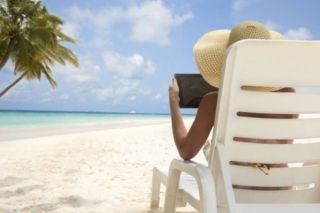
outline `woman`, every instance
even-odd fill
[[[225,30],[212,32],[208,33],[201,38],[196,45],[194,51],[197,64],[200,71],[207,82],[216,87],[219,87],[220,81],[221,67],[227,47],[242,39],[271,39],[279,39],[283,38],[280,34],[273,31],[269,31],[262,25],[259,23],[250,21],[248,22],[244,22],[236,26],[230,33]],[[185,160],[189,160],[195,156],[206,142],[211,130],[214,125],[216,107],[218,98],[218,92],[209,93],[202,98],[194,121],[188,132],[185,126],[180,112],[179,101],[179,88],[176,79],[173,79],[169,89],[169,96],[172,124],[172,129],[175,143],[181,157]],[[275,115],[251,113],[243,113],[244,116],[253,117],[284,118],[297,118],[297,115]],[[269,91],[286,92],[294,92],[294,88],[269,88]],[[204,54],[198,53],[197,48],[210,52],[213,54],[204,59]],[[209,60],[212,64],[207,64]],[[204,75],[204,73],[209,74],[211,75]],[[252,88],[258,90],[260,88]]]

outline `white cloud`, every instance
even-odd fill
[[[76,24],[72,22],[68,22],[64,23],[64,24],[62,28],[64,33],[69,36],[75,38],[79,35],[79,26]]]
[[[69,95],[65,94],[63,94],[59,96],[59,99],[62,100],[69,100],[70,96],[69,98]]]
[[[115,22],[120,21],[127,19],[125,12],[122,8],[118,7],[104,8],[100,10],[93,12],[89,9],[85,9],[75,6],[68,8],[66,11],[69,17],[75,22],[85,24],[92,26],[94,26],[98,29],[103,29],[103,30],[107,29],[112,26]]]
[[[127,96],[133,94],[138,94],[139,92],[140,81],[136,80],[129,79],[131,80],[125,79],[120,79],[118,82],[120,83],[115,87],[114,88],[114,93],[113,93],[115,97]]]
[[[69,22],[77,24],[82,31],[86,31],[86,33],[80,35],[86,40],[81,44],[90,47],[100,48],[110,44],[109,31],[111,31],[111,27],[114,21],[108,14],[105,10],[96,11],[94,12],[88,9],[83,9],[74,5],[73,7],[67,9],[66,12],[69,18]]]
[[[126,10],[125,12],[122,8],[116,7],[112,7],[114,8],[107,9],[103,9],[100,11],[99,11],[92,17],[93,23],[94,24],[96,28],[103,30],[109,29],[114,23],[126,20],[127,19],[126,14]]]
[[[113,88],[94,88],[90,89],[90,92],[98,98],[100,99],[104,99],[108,97],[112,97],[113,95]]]
[[[71,34],[80,36],[85,42],[80,43],[88,48],[97,47],[103,53],[99,55],[99,59],[95,59],[93,54],[79,56],[81,67],[77,69],[69,66],[65,67],[59,67],[59,75],[63,76],[66,82],[73,82],[78,91],[89,94],[103,101],[109,101],[114,104],[121,103],[128,101],[133,104],[140,96],[152,96],[153,92],[148,86],[144,86],[143,82],[150,76],[156,72],[156,67],[153,61],[138,52],[134,52],[125,55],[116,51],[112,51],[108,45],[114,42],[114,36],[118,36],[136,42],[140,42],[151,43],[159,45],[169,45],[171,41],[171,36],[173,28],[178,26],[193,18],[192,12],[176,12],[166,4],[164,0],[143,0],[138,3],[132,3],[127,6],[102,8],[95,11],[78,7],[72,7],[67,10],[69,19],[67,23],[71,23],[65,29]],[[103,84],[102,77],[113,78],[108,84]],[[156,100],[162,98],[160,93],[153,98]],[[119,32],[126,32],[126,35],[119,34]],[[108,72],[103,74],[102,70]],[[88,86],[85,89],[84,85]]]
[[[269,20],[263,24],[267,27],[265,28],[268,28],[269,30],[280,31],[282,28],[282,26],[270,20]]]
[[[163,97],[162,96],[160,93],[157,93],[154,97],[154,99],[159,100]]]
[[[133,95],[128,98],[130,101],[135,101],[137,98],[137,96]]]
[[[78,68],[68,64],[66,66],[58,65],[56,66],[54,70],[56,70],[57,74],[59,74],[63,76],[66,82],[70,82],[79,84],[87,82],[96,80],[97,79],[100,72],[100,66],[98,66],[93,58],[93,57],[88,54],[86,55],[80,55],[79,57],[80,67]]]
[[[95,87],[88,88],[87,92],[91,93],[94,96],[101,100],[106,100],[110,101],[114,105],[121,103],[123,102],[121,101],[128,101],[132,102],[136,101],[139,97],[144,96],[148,96],[151,94],[151,90],[148,89],[144,87],[142,83],[144,81],[141,79],[137,79],[115,76],[113,78],[113,82],[112,84],[105,87]]]
[[[300,27],[296,29],[290,29],[285,32],[283,32],[283,36],[284,35],[286,39],[301,40],[306,40],[314,38],[311,32],[308,28],[302,27]],[[273,30],[280,32],[283,31],[283,26],[272,21],[269,20],[264,24],[268,29]]]
[[[112,98],[115,103],[120,102],[118,101],[124,98],[127,97],[128,100],[133,101],[135,100],[137,95],[143,95],[142,90],[140,87],[140,81],[131,79],[124,79],[116,77],[114,81],[114,84],[104,88],[92,88],[88,91],[100,99],[103,100]]]
[[[140,5],[134,5],[128,9],[128,16],[129,20],[132,24],[132,29],[131,40],[139,42],[147,42],[154,43],[162,45],[167,45],[171,43],[170,34],[173,27],[179,25],[188,20],[193,18],[193,14],[189,12],[181,15],[174,15],[172,11],[164,5],[164,1],[156,0],[154,1],[146,1]]]
[[[110,43],[109,35],[113,32],[114,25],[125,24],[129,26],[131,33],[128,38],[136,42],[143,42],[152,43],[160,45],[168,45],[171,41],[170,35],[173,28],[193,18],[193,14],[189,12],[181,14],[176,14],[173,10],[166,6],[163,0],[150,0],[142,2],[141,4],[132,4],[127,7],[111,7],[102,9],[93,13],[91,10],[74,7],[68,9],[67,12],[72,21],[79,23],[92,29],[94,40],[93,42],[97,48]]]
[[[45,98],[40,99],[40,103],[48,103],[52,101],[52,98],[48,97],[43,97]]]
[[[296,40],[307,40],[312,38],[313,37],[312,34],[309,29],[302,27],[297,28],[299,29],[292,29],[288,30],[285,34],[286,38]]]
[[[129,56],[125,56],[118,53],[112,52],[106,52],[103,57],[104,61],[106,67],[109,72],[113,72],[116,76],[119,76],[125,78],[144,77],[142,76],[153,74],[155,71],[155,67],[154,63],[150,60],[146,60],[143,56],[137,53],[135,53]]]
[[[244,9],[248,4],[248,0],[234,0],[233,4],[232,5],[232,9],[234,12],[238,12]]]
[[[74,6],[67,9],[67,14],[73,19],[78,21],[79,22],[91,20],[94,15],[89,9],[82,9],[76,6]]]

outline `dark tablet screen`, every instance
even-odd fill
[[[198,107],[203,96],[210,92],[217,91],[218,89],[210,85],[204,80],[200,74],[176,74],[174,75],[177,81],[179,88],[180,104],[179,104],[181,108],[198,108]]]

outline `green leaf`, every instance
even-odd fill
[[[65,34],[62,30],[62,28],[64,21],[56,15],[50,13],[41,1],[27,0],[0,0],[0,60],[4,55],[10,40],[14,41],[12,50],[10,53],[10,58],[13,63],[14,69],[14,74],[26,73],[25,78],[29,80],[38,79],[40,80],[43,75],[53,87],[57,87],[57,83],[54,79],[53,74],[53,68],[56,63],[63,65],[67,63],[71,64],[75,66],[80,66],[76,55],[69,48],[65,47],[65,43],[77,43],[77,40]]]

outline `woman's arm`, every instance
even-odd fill
[[[187,128],[186,130],[181,114],[179,104],[179,88],[177,83],[175,79],[173,79],[172,84],[169,88],[169,95],[170,105],[172,124],[172,129],[175,143],[179,153],[181,157],[185,160],[191,159],[193,157],[197,154],[203,145],[205,143],[214,123],[214,118],[217,99],[217,93],[211,93],[203,97],[200,104],[194,121],[188,133]]]

